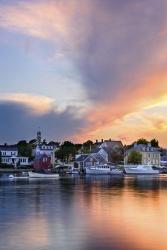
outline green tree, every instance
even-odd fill
[[[141,138],[137,140],[137,144],[143,144],[147,145],[148,143],[148,141],[146,139],[142,138]]]
[[[56,157],[64,162],[69,163],[67,162],[72,161],[76,153],[75,145],[71,142],[70,141],[66,141],[60,146],[59,150],[56,151],[55,154]]]
[[[75,147],[76,153],[81,153],[82,149],[82,144],[75,144]]]
[[[124,159],[124,152],[125,151],[121,150],[117,152],[111,152],[111,158],[113,163],[118,163],[123,161]]]
[[[34,145],[37,143],[37,139],[31,139],[29,142],[29,144]]]
[[[82,152],[85,153],[90,153],[90,152],[94,147],[94,145],[92,141],[91,140],[87,140],[89,141],[84,142],[82,146]]]
[[[47,144],[47,143],[46,139],[43,139],[42,144]]]
[[[159,147],[159,143],[158,140],[154,139],[153,138],[150,142],[152,147],[156,147],[155,148]]]
[[[129,154],[128,159],[128,163],[131,164],[141,164],[142,158],[142,157],[141,153],[140,153],[136,151],[133,151]]]
[[[20,156],[30,157],[31,159],[32,155],[32,145],[28,143],[27,142],[26,140],[22,140],[17,143],[19,157]]]
[[[60,143],[61,142],[50,141],[48,144],[52,146],[54,146],[59,147]]]

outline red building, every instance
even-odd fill
[[[50,168],[51,164],[51,157],[45,154],[41,154],[43,155],[36,155],[34,162],[34,168],[37,169],[46,169]]]

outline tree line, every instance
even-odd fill
[[[90,153],[93,149],[97,147],[97,142],[94,143],[93,141],[89,140],[83,143],[74,143],[70,141],[65,141],[62,143],[54,141],[52,141],[48,142],[44,139],[42,143],[46,143],[53,146],[56,146],[57,150],[56,148],[55,154],[56,158],[62,161],[63,162],[69,162],[74,160],[76,154],[86,154]],[[23,140],[19,141],[16,145],[18,148],[18,152],[19,156],[22,156],[29,157],[31,161],[34,158],[33,151],[36,147],[37,141],[36,139],[33,139],[29,141]],[[125,149],[134,145],[135,143],[140,144],[146,144],[150,143],[152,147],[159,147],[159,143],[157,139],[153,139],[149,141],[143,138],[139,139],[128,146],[125,146]]]

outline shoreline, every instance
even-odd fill
[[[32,168],[30,169],[31,168],[27,169],[28,168],[24,169],[25,168],[18,169],[4,168],[6,169],[3,168],[0,168],[0,173],[15,173],[26,172],[34,170]]]

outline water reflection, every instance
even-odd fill
[[[107,177],[79,177],[63,178],[59,180],[34,180],[14,181],[0,180],[0,236],[1,250],[50,250],[55,249],[67,250],[105,249],[103,250],[114,249],[119,250],[126,249],[130,250],[145,249],[155,250],[160,249],[167,249],[167,239],[166,235],[167,221],[167,176],[158,177],[146,176],[137,176],[135,177],[119,177],[115,178]]]

